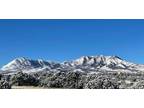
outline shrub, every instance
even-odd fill
[[[40,86],[44,87],[53,88],[70,88],[68,89],[77,88],[83,88],[82,85],[81,81],[80,80],[81,76],[80,78],[80,73],[70,72],[59,72],[57,73],[53,73],[53,75],[48,76],[44,79],[41,80],[41,82]]]
[[[0,81],[2,78],[2,74],[0,74]]]
[[[10,83],[5,80],[1,80],[0,83],[0,89],[11,89],[11,85],[9,84]]]
[[[144,89],[144,80],[142,80],[137,82],[130,88],[137,89]]]
[[[31,75],[24,73],[20,72],[18,73],[13,76],[12,75],[11,81],[12,85],[21,86],[38,86],[39,82],[39,80],[35,77],[32,75]]]
[[[117,81],[112,79],[113,78],[111,78],[104,76],[94,75],[94,73],[91,77],[90,75],[90,79],[88,76],[87,81],[87,83],[85,83],[85,87],[83,88],[90,89],[118,89],[119,87],[119,85]]]

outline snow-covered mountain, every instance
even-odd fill
[[[33,70],[46,69],[44,68],[50,69],[54,69],[59,67],[61,65],[58,63],[52,62],[41,60],[42,59],[37,60],[33,60],[22,57],[20,58],[18,58],[12,61],[6,65],[1,68],[2,71],[26,71]]]
[[[126,61],[122,59],[117,56],[104,56],[100,55],[102,56],[87,56],[81,57],[81,58],[74,61],[73,62],[72,64],[75,66],[90,66],[98,68],[107,67],[114,69],[119,69],[117,68],[125,69],[131,66],[134,66],[135,64],[128,62],[126,62]]]
[[[144,71],[144,65],[136,64],[129,62],[126,61],[117,56],[105,56],[99,55],[101,56],[84,56],[78,59],[72,61],[68,61],[63,63],[58,63],[41,60],[33,60],[22,57],[23,58],[18,58],[12,61],[6,65],[1,68],[2,71],[9,71],[16,72],[20,71],[27,72],[34,72],[46,70],[49,71],[55,71],[55,72],[60,70],[63,71],[74,71],[89,72],[106,71],[119,71],[132,72],[132,71],[136,72],[140,71]]]

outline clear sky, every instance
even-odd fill
[[[37,59],[39,58],[47,60],[60,61],[70,60],[78,58],[81,56],[90,55],[116,55],[129,61],[137,63],[144,63],[144,20],[0,20],[0,66],[1,66],[18,57],[27,57],[33,59]]]

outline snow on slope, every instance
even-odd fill
[[[97,68],[98,69],[103,68],[107,69],[105,68],[116,69],[123,69],[134,68],[132,67],[136,66],[136,64],[128,62],[122,59],[117,56],[104,56],[100,55],[102,56],[84,56],[79,59],[76,60],[72,62],[72,66],[89,66]]]
[[[8,65],[3,66],[1,70],[4,71],[16,71],[31,72],[35,72],[45,70],[56,71],[60,70],[62,71],[66,71],[70,70],[77,71],[85,72],[85,70],[90,71],[96,72],[97,70],[102,71],[124,71],[128,72],[135,71],[144,71],[144,65],[135,64],[130,62],[128,62],[122,59],[117,56],[104,56],[100,55],[102,56],[84,56],[76,60],[71,61],[69,62],[59,63],[51,62],[40,60],[33,60],[25,58],[18,58],[7,64]]]
[[[44,61],[39,59],[40,60],[33,60],[22,57],[20,58],[18,58],[12,61],[6,65],[1,68],[2,71],[8,71],[6,70],[13,71],[19,71],[28,70],[41,69],[46,68],[50,69],[58,67],[60,65],[57,63]]]

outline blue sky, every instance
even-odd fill
[[[129,61],[137,63],[144,63],[144,20],[0,20],[0,66],[1,66],[18,57],[27,57],[33,59],[37,59],[39,58],[49,60],[58,61],[62,61],[75,59],[81,56],[90,55],[116,55]]]

